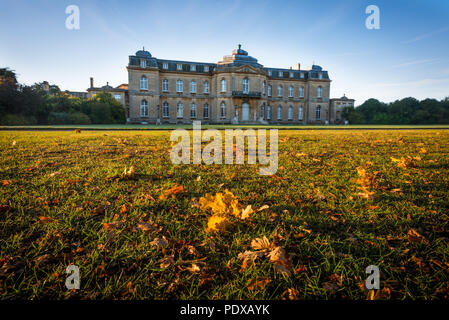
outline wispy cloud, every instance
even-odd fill
[[[424,64],[430,64],[435,63],[441,61],[438,59],[424,59],[420,60],[415,60],[398,64],[397,65],[393,65],[392,68],[399,68],[404,67],[417,65]]]
[[[422,40],[428,38],[429,38],[437,34],[449,31],[449,26],[447,27],[446,27],[436,30],[420,35],[412,39],[400,42],[403,44],[407,44]]]

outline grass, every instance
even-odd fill
[[[262,299],[365,299],[372,296],[363,287],[366,266],[377,265],[381,272],[381,290],[376,292],[376,298],[393,299],[447,299],[449,295],[449,156],[449,130],[324,130],[279,131],[279,170],[275,176],[259,176],[257,165],[173,165],[169,159],[170,148],[169,131],[46,131],[0,131],[0,298],[5,299]],[[226,189],[233,193],[243,208],[250,204],[255,210],[267,204],[268,209],[253,213],[248,220],[232,218],[226,231],[205,232],[211,212],[201,209],[197,202],[208,193],[213,195]],[[238,255],[250,249],[252,240],[263,237],[285,250],[291,275],[277,272],[274,264],[262,257],[245,268]],[[65,288],[66,269],[71,263],[80,267],[81,290],[70,291]],[[182,185],[185,191],[161,200],[159,196],[176,185]],[[166,246],[155,246],[155,238],[166,239]],[[135,167],[135,174],[123,175],[124,168]],[[172,256],[174,261],[166,266],[163,259]]]
[[[213,128],[217,129],[236,128],[270,128],[296,130],[308,130],[312,129],[321,130],[337,129],[341,130],[346,129],[449,129],[449,125],[312,125],[282,124],[259,125],[251,124],[247,125],[215,124],[203,124],[202,129]],[[93,124],[91,125],[40,125],[18,126],[0,126],[0,130],[71,130],[78,128],[85,130],[163,130],[180,128],[187,129],[192,129],[192,124],[187,124],[183,125],[177,124],[168,124],[158,125],[150,124],[146,125],[136,124]]]

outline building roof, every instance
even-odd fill
[[[306,70],[302,70],[282,68],[275,68],[265,67],[261,64],[259,64],[257,59],[249,55],[247,51],[242,49],[240,44],[238,48],[232,51],[231,55],[224,56],[222,60],[217,63],[210,63],[176,60],[158,59],[152,56],[148,51],[142,50],[137,51],[135,56],[129,56],[129,67],[140,67],[140,63],[143,58],[146,62],[146,68],[157,68],[166,71],[186,72],[205,73],[211,73],[216,70],[231,67],[237,67],[247,65],[260,69],[267,73],[270,78],[308,80],[306,79],[321,80],[325,80],[329,81],[329,75],[322,67],[314,64]],[[181,64],[180,69],[177,66]],[[206,71],[205,67],[209,68]]]

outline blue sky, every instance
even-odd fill
[[[20,82],[28,84],[45,80],[58,85],[64,90],[86,90],[89,85],[89,77],[94,77],[96,87],[107,83],[116,86],[127,81],[126,68],[128,57],[144,46],[157,58],[216,62],[229,53],[239,44],[265,66],[286,68],[300,62],[303,69],[314,62],[329,71],[331,79],[331,97],[349,96],[356,99],[356,105],[371,97],[387,102],[411,96],[421,99],[428,97],[441,99],[449,95],[449,0],[412,0],[366,1],[360,0],[280,1],[265,0],[189,1],[74,1],[12,1],[0,0],[0,67],[9,67],[17,72]],[[80,30],[68,30],[65,26],[66,17],[65,8],[73,4],[80,7]],[[377,5],[380,10],[380,30],[368,30],[365,26],[367,5]]]

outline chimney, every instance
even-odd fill
[[[90,77],[90,88],[93,88],[94,86],[94,78],[92,77]]]
[[[296,65],[296,69],[299,70],[300,70],[300,63],[297,63]]]
[[[292,67],[291,66],[287,69],[292,70]]]

